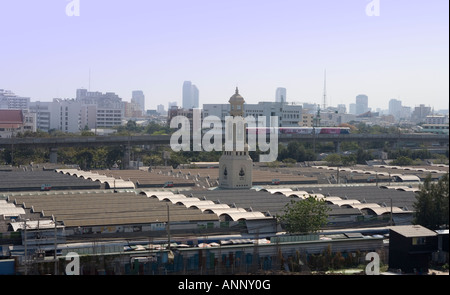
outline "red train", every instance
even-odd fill
[[[350,127],[248,127],[246,131],[250,134],[269,134],[272,132],[276,132],[279,134],[314,134],[330,134],[350,134]]]

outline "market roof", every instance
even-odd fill
[[[99,189],[102,184],[79,178],[75,178],[68,175],[59,174],[52,171],[47,171],[35,169],[32,171],[21,169],[22,170],[0,171],[0,192],[29,191],[39,191],[42,189],[42,185],[48,186],[51,190],[86,189]]]
[[[198,209],[189,209],[184,206],[175,205],[167,202],[160,202],[159,200],[141,195],[134,192],[120,192],[114,193],[109,190],[86,193],[58,193],[52,192],[46,195],[14,195],[9,198],[9,202],[12,202],[34,212],[40,212],[42,217],[49,216],[54,216],[59,221],[63,221],[65,226],[70,227],[83,226],[133,224],[167,222],[167,206],[169,206],[170,212],[170,220],[174,222],[187,222],[219,220],[218,216],[214,214],[204,214]]]

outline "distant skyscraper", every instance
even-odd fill
[[[276,94],[275,101],[278,102],[286,102],[286,88],[285,88],[280,87],[276,89]]]
[[[193,108],[199,108],[199,91],[196,85],[192,85],[192,96]]]
[[[363,94],[359,94],[361,95],[356,96],[356,115],[359,115],[364,113],[368,111],[369,110],[368,105],[368,96]]]
[[[199,107],[199,91],[197,87],[190,82],[192,81],[186,81],[183,83],[182,94],[182,107],[186,109],[197,108]]]
[[[400,118],[402,111],[402,102],[399,100],[395,99],[391,99],[389,102],[389,114],[394,116],[396,119]]]
[[[172,106],[177,106],[177,102],[175,101],[173,102],[168,102],[168,110],[170,110]]]
[[[145,96],[143,92],[144,91],[138,90],[134,90],[136,91],[132,91],[132,100],[140,106],[143,113],[145,112]]]
[[[354,103],[350,103],[349,106],[349,114],[356,114],[356,104]]]

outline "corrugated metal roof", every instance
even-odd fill
[[[418,237],[435,236],[438,234],[437,233],[424,227],[420,225],[405,225],[401,226],[395,226],[389,227],[390,229],[391,230],[396,232],[403,236],[408,237]]]
[[[184,206],[175,205],[165,202],[161,202],[156,199],[132,192],[128,193],[113,193],[109,191],[103,191],[99,193],[73,194],[71,195],[54,193],[47,195],[19,196],[15,194],[14,198],[18,204],[24,203],[27,208],[32,208],[37,212],[41,212],[45,216],[49,216],[54,215],[58,220],[62,220],[66,226],[78,226],[111,225],[159,222],[167,222],[167,206],[169,206],[170,212],[170,220],[184,222],[197,221],[220,220],[217,214],[202,214],[202,211],[198,209],[189,209]]]

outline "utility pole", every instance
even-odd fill
[[[25,266],[25,275],[27,275],[28,267],[27,262],[28,264],[27,257],[27,221],[25,218],[24,225],[24,250]]]
[[[168,244],[167,249],[170,250],[170,243],[171,239],[170,232],[170,213],[169,204],[166,204],[167,208],[167,230],[168,240]]]
[[[55,225],[54,230],[54,273],[55,275],[59,274],[57,272],[58,269],[57,264],[57,221],[56,217],[54,217],[54,221]]]
[[[390,220],[389,225],[392,226],[393,224],[392,215],[393,209],[392,202],[392,198],[390,198]]]
[[[325,68],[324,77],[324,86],[323,101],[323,109],[326,109],[326,102],[327,104],[326,95],[326,70]]]

